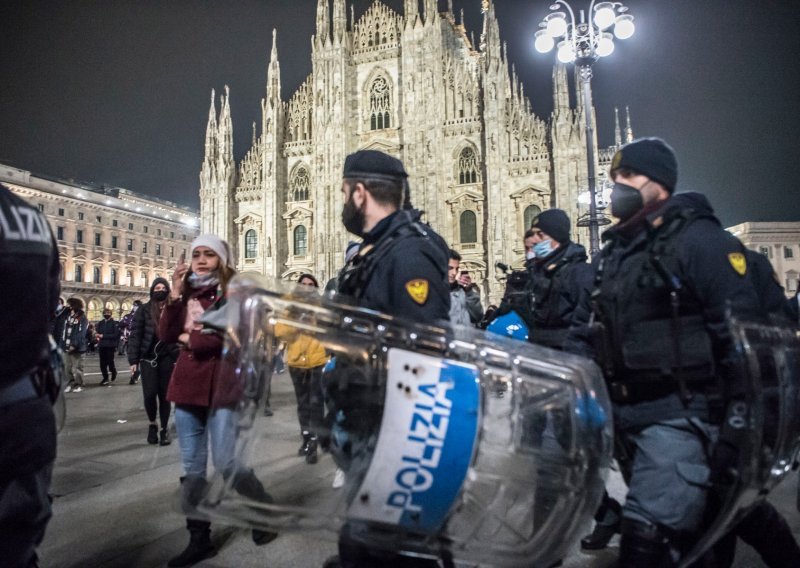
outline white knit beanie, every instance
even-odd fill
[[[214,251],[220,258],[221,265],[226,265],[230,268],[235,270],[228,243],[217,236],[212,234],[201,234],[192,241],[191,250],[194,251],[197,247],[204,246]]]

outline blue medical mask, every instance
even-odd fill
[[[536,253],[532,250],[530,250],[526,252],[526,259],[529,260],[536,258]]]
[[[552,247],[552,241],[550,239],[539,242],[532,247],[536,257],[543,258],[547,256],[554,250]]]

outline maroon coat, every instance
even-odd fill
[[[217,333],[203,333],[199,330],[191,330],[188,345],[182,347],[171,377],[167,393],[167,399],[177,404],[210,407],[227,406],[238,402],[242,390],[235,380],[234,366],[222,361],[223,340]],[[183,333],[186,319],[187,301],[192,298],[197,299],[205,311],[211,308],[217,299],[217,286],[210,286],[193,290],[178,301],[169,302],[163,310],[158,327],[158,337],[165,343],[177,343],[179,335]]]

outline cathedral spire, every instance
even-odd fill
[[[416,24],[416,22],[419,17],[419,0],[404,0],[404,13],[406,20],[406,25],[412,27]]]
[[[555,64],[553,72],[554,100],[554,110],[556,113],[569,111],[569,94],[566,67],[562,64]]]
[[[324,45],[328,41],[330,26],[330,21],[329,0],[318,0],[316,22],[316,37],[320,45]]]
[[[212,162],[216,159],[217,141],[217,131],[218,131],[216,114],[215,99],[215,90],[211,89],[211,101],[206,133],[205,148],[205,162]]]
[[[340,42],[344,41],[344,36],[347,29],[347,20],[345,0],[334,0],[333,7],[333,37],[335,42]]]
[[[615,116],[615,146],[620,148],[622,141],[621,136],[621,132],[619,118],[618,108],[616,107],[614,108]]]
[[[279,101],[281,93],[280,66],[278,59],[277,40],[277,30],[273,29],[273,36],[271,54],[267,75],[267,101],[271,106],[275,106],[276,102]]]
[[[219,153],[218,158],[221,163],[233,163],[233,147],[232,124],[229,99],[230,97],[229,88],[226,84],[225,89],[225,93],[221,98],[221,105],[218,140],[219,144]]]
[[[425,20],[426,25],[432,24],[436,17],[438,13],[437,4],[437,0],[424,0]]]
[[[484,0],[482,5],[483,19],[483,25],[481,37],[481,52],[485,54],[488,65],[490,58],[498,59],[502,57],[499,30],[499,26],[496,18],[494,4],[488,0]]]
[[[632,142],[634,138],[632,129],[629,108],[626,104],[626,142]]]

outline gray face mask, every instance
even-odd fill
[[[615,183],[610,197],[611,207],[611,214],[623,222],[628,220],[636,213],[643,208],[644,204],[642,195],[638,189],[628,185],[619,183]]]

